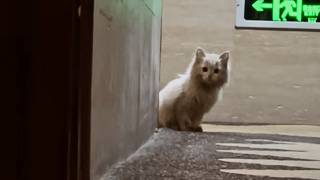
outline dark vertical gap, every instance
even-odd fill
[[[20,35],[17,39],[17,43],[18,65],[17,82],[19,91],[18,96],[18,104],[17,104],[19,120],[17,124],[17,173],[18,179],[26,179],[26,175],[25,168],[26,166],[24,156],[25,158],[25,152],[24,152],[26,144],[25,137],[26,133],[25,132],[27,124],[27,104],[26,104],[28,80],[28,67],[29,57],[28,50],[26,42],[26,38],[24,35]]]
[[[17,164],[16,168],[17,174],[17,179],[27,179],[27,174],[26,167],[27,169],[26,160],[26,154],[25,150],[27,145],[26,139],[27,120],[28,106],[27,104],[29,89],[28,85],[30,80],[29,73],[30,75],[30,67],[29,67],[31,55],[31,44],[32,38],[30,33],[32,20],[30,19],[31,15],[27,12],[31,10],[33,2],[31,1],[29,2],[23,1],[17,6],[17,16],[18,14],[17,23],[17,27],[16,51],[18,64],[17,65],[17,76],[18,98],[17,110],[18,114],[17,133]]]
[[[38,50],[39,45],[46,46],[51,49],[54,45],[44,41],[45,33],[49,36],[54,34],[55,30],[50,31],[43,27],[48,24],[42,24],[46,16],[50,16],[50,12],[59,12],[59,9],[46,9],[42,7],[45,3],[37,0],[15,2],[15,0],[6,3],[2,6],[4,10],[0,12],[1,22],[0,20],[1,29],[6,31],[0,34],[1,39],[4,46],[2,55],[4,55],[2,68],[4,69],[2,78],[4,79],[3,95],[10,99],[2,103],[10,110],[4,113],[9,115],[7,119],[3,119],[8,125],[3,125],[3,135],[5,147],[1,148],[5,151],[4,155],[10,160],[2,162],[6,166],[2,175],[10,176],[2,179],[17,179],[22,180],[35,178],[45,174],[41,169],[47,167],[54,167],[49,164],[41,164],[47,160],[34,156],[33,150],[42,151],[41,143],[46,137],[36,137],[35,133],[41,132],[39,123],[47,119],[40,119],[40,115],[31,117],[31,112],[35,113],[35,107],[42,109],[38,104],[34,105],[33,99],[35,90],[39,91],[41,84],[33,84],[36,78],[41,83],[39,76],[41,68],[46,62],[46,58],[40,59],[38,57],[46,57],[44,53]],[[62,70],[66,69],[69,71],[64,71],[68,80],[68,84],[62,84],[68,92],[66,98],[61,95],[62,100],[66,100],[68,110],[65,124],[61,123],[64,127],[52,127],[55,128],[61,128],[67,135],[65,140],[65,133],[61,138],[57,144],[63,147],[56,152],[61,152],[61,167],[53,166],[61,169],[51,172],[58,172],[62,174],[47,174],[42,178],[64,177],[66,172],[67,179],[77,179],[90,180],[90,141],[91,79],[93,6],[93,0],[73,0],[61,3],[62,9],[71,8],[73,21],[68,26],[66,22],[62,22],[61,26],[65,26],[68,35],[65,34],[61,35],[64,43],[69,43],[64,37],[71,41],[71,47],[69,57],[65,58],[71,61],[63,63],[63,60],[56,59],[60,62]],[[83,4],[81,22],[79,17],[77,8],[80,3]],[[36,95],[38,103],[45,94]],[[64,143],[68,143],[66,146],[68,151],[65,155]],[[58,67],[56,63],[52,63],[54,68]],[[56,7],[58,2],[53,4],[52,8]],[[65,156],[67,165],[63,164]],[[61,57],[68,56],[65,52]],[[54,19],[50,17],[48,21]],[[49,116],[48,120],[53,120]],[[43,76],[49,76],[49,73]],[[55,93],[53,89],[51,94]],[[55,154],[47,154],[50,156]],[[35,143],[38,140],[39,144]],[[48,153],[44,151],[41,153]]]
[[[74,20],[77,15],[75,0],[67,1],[61,4],[61,10],[65,10],[67,20],[61,22],[61,27],[65,28],[65,32],[58,31],[61,43],[68,43],[68,50],[59,55],[62,59],[53,59],[48,55],[38,49],[40,47],[47,52],[57,46],[57,41],[51,44],[49,36],[56,35],[55,29],[46,29],[47,24],[42,24],[47,19],[52,21],[55,13],[60,14],[59,10],[54,10],[54,7],[60,2],[54,2],[51,8],[41,1],[22,1],[20,6],[18,6],[19,21],[17,41],[18,69],[18,74],[17,83],[19,91],[18,96],[19,102],[17,107],[20,121],[17,126],[18,141],[17,148],[17,173],[18,179],[31,179],[47,174],[45,178],[52,179],[55,177],[60,177],[66,179],[76,179],[77,177],[72,174],[77,163],[76,148],[77,143],[76,132],[77,114],[76,110],[77,98],[77,77],[79,57],[79,50],[76,46],[78,43],[77,22]],[[35,115],[36,109],[45,109],[38,104],[34,104],[34,96],[38,102],[43,101],[47,104],[41,97],[45,97],[45,94],[35,94],[41,88],[42,84],[38,84],[46,80],[45,78],[61,80],[61,75],[52,75],[52,72],[46,72],[42,70],[43,66],[50,71],[55,68],[59,71],[61,69],[63,74],[67,80],[61,82],[61,87],[54,88],[49,94],[61,98],[59,101],[61,106],[66,106],[66,111],[58,115],[52,114],[63,119],[54,119],[48,116],[47,120],[41,110]],[[61,136],[57,138],[57,134],[52,134],[46,133],[42,138],[40,133],[45,132],[41,127],[46,120],[55,126],[51,127],[60,130]],[[57,165],[46,164],[40,165],[47,160],[39,158],[44,155],[39,153],[39,157],[35,156],[34,150],[48,155],[48,160],[53,160],[52,156],[58,156]],[[50,151],[47,147],[42,147],[41,142],[46,141],[46,138],[56,139],[55,146],[60,149]],[[54,174],[48,174],[40,171],[46,167],[55,167],[47,172],[57,172]],[[59,106],[58,102],[55,100],[49,108]],[[45,62],[52,64],[52,69],[46,67]],[[40,73],[43,73],[44,77],[39,77]],[[35,135],[39,132],[39,137]],[[55,21],[51,24],[57,24]],[[55,112],[49,110],[46,112]],[[48,37],[48,41],[44,38]],[[56,64],[60,63],[60,67]],[[40,152],[42,148],[45,150]],[[49,90],[45,87],[44,89]]]
[[[94,0],[80,0],[81,8],[81,16],[79,26],[79,51],[79,59],[78,78],[79,82],[78,91],[78,135],[79,135],[78,140],[78,180],[90,180],[90,150],[91,146],[90,143],[91,123],[91,119],[90,115],[91,111],[91,88],[92,66],[93,27],[94,4]]]
[[[16,9],[18,2],[6,0],[1,3],[0,20],[0,37],[1,41],[0,42],[1,51],[0,55],[1,63],[1,96],[2,94],[1,102],[2,106],[1,107],[1,118],[2,122],[0,134],[2,142],[1,151],[2,157],[1,161],[4,166],[3,167],[1,172],[0,179],[18,179],[17,171],[18,173],[18,142],[17,144],[18,136],[18,127],[20,115],[18,111],[20,102],[19,98],[20,94],[19,85],[19,75],[18,73],[19,69],[18,64],[19,66],[18,49],[18,10]]]
[[[73,0],[74,7],[72,33],[73,50],[71,55],[73,60],[70,65],[71,71],[73,73],[69,81],[71,85],[70,90],[71,99],[70,100],[72,109],[70,115],[72,120],[68,125],[69,129],[68,136],[68,179],[86,180],[90,180],[90,137],[91,119],[90,115],[91,109],[91,87],[92,49],[93,27],[93,0]]]
[[[68,87],[69,93],[69,106],[68,117],[69,121],[67,123],[67,136],[68,140],[67,141],[68,145],[67,150],[68,148],[67,157],[67,180],[79,180],[78,171],[78,166],[79,162],[78,157],[78,136],[79,138],[78,129],[78,109],[77,107],[79,102],[78,97],[78,89],[79,85],[78,72],[80,61],[80,55],[79,57],[80,50],[79,46],[80,46],[79,34],[80,30],[80,18],[78,15],[78,8],[80,4],[79,0],[72,0],[71,5],[72,13],[71,34],[70,40],[72,45],[69,59],[71,59],[69,65],[69,73],[70,71],[69,80],[69,89]]]

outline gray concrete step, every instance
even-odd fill
[[[201,133],[179,132],[168,129],[161,129],[156,133],[135,153],[126,160],[112,167],[103,178],[104,179],[177,179],[210,179],[215,180],[264,179],[270,180],[285,179],[320,179],[320,126],[314,126],[239,126],[203,125],[205,132]]]

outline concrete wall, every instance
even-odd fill
[[[161,17],[161,0],[96,0],[94,10],[93,70],[92,79],[91,146],[91,178],[96,179],[99,177],[113,164],[128,157],[132,153],[153,133],[157,121],[160,57]]]
[[[179,73],[184,72],[192,56],[194,49],[198,46],[202,46],[210,51],[221,52],[225,50],[231,50],[232,62],[231,82],[225,90],[224,97],[205,118],[206,122],[239,123],[260,123],[283,124],[320,124],[319,118],[320,94],[320,37],[319,32],[287,31],[255,30],[234,30],[235,8],[235,1],[231,0],[223,1],[203,0],[199,1],[191,0],[164,0],[163,9],[163,28],[161,80],[162,87]]]

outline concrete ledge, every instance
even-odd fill
[[[249,179],[254,179],[258,180],[263,179],[270,180],[285,179],[317,179],[320,174],[320,165],[318,149],[320,148],[320,138],[311,137],[293,136],[269,134],[258,134],[242,132],[241,133],[221,132],[209,132],[201,133],[179,132],[168,129],[160,129],[160,131],[152,136],[147,143],[143,145],[140,149],[126,160],[112,167],[102,179],[108,180],[113,179],[183,179],[226,179],[230,180]]]

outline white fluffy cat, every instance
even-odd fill
[[[204,114],[207,113],[216,102],[222,88],[228,80],[229,69],[228,65],[229,57],[229,52],[225,52],[219,55],[207,53],[201,48],[197,48],[193,59],[186,72],[170,82],[160,91],[159,98],[159,127],[165,127],[181,131],[202,131],[200,124]]]

